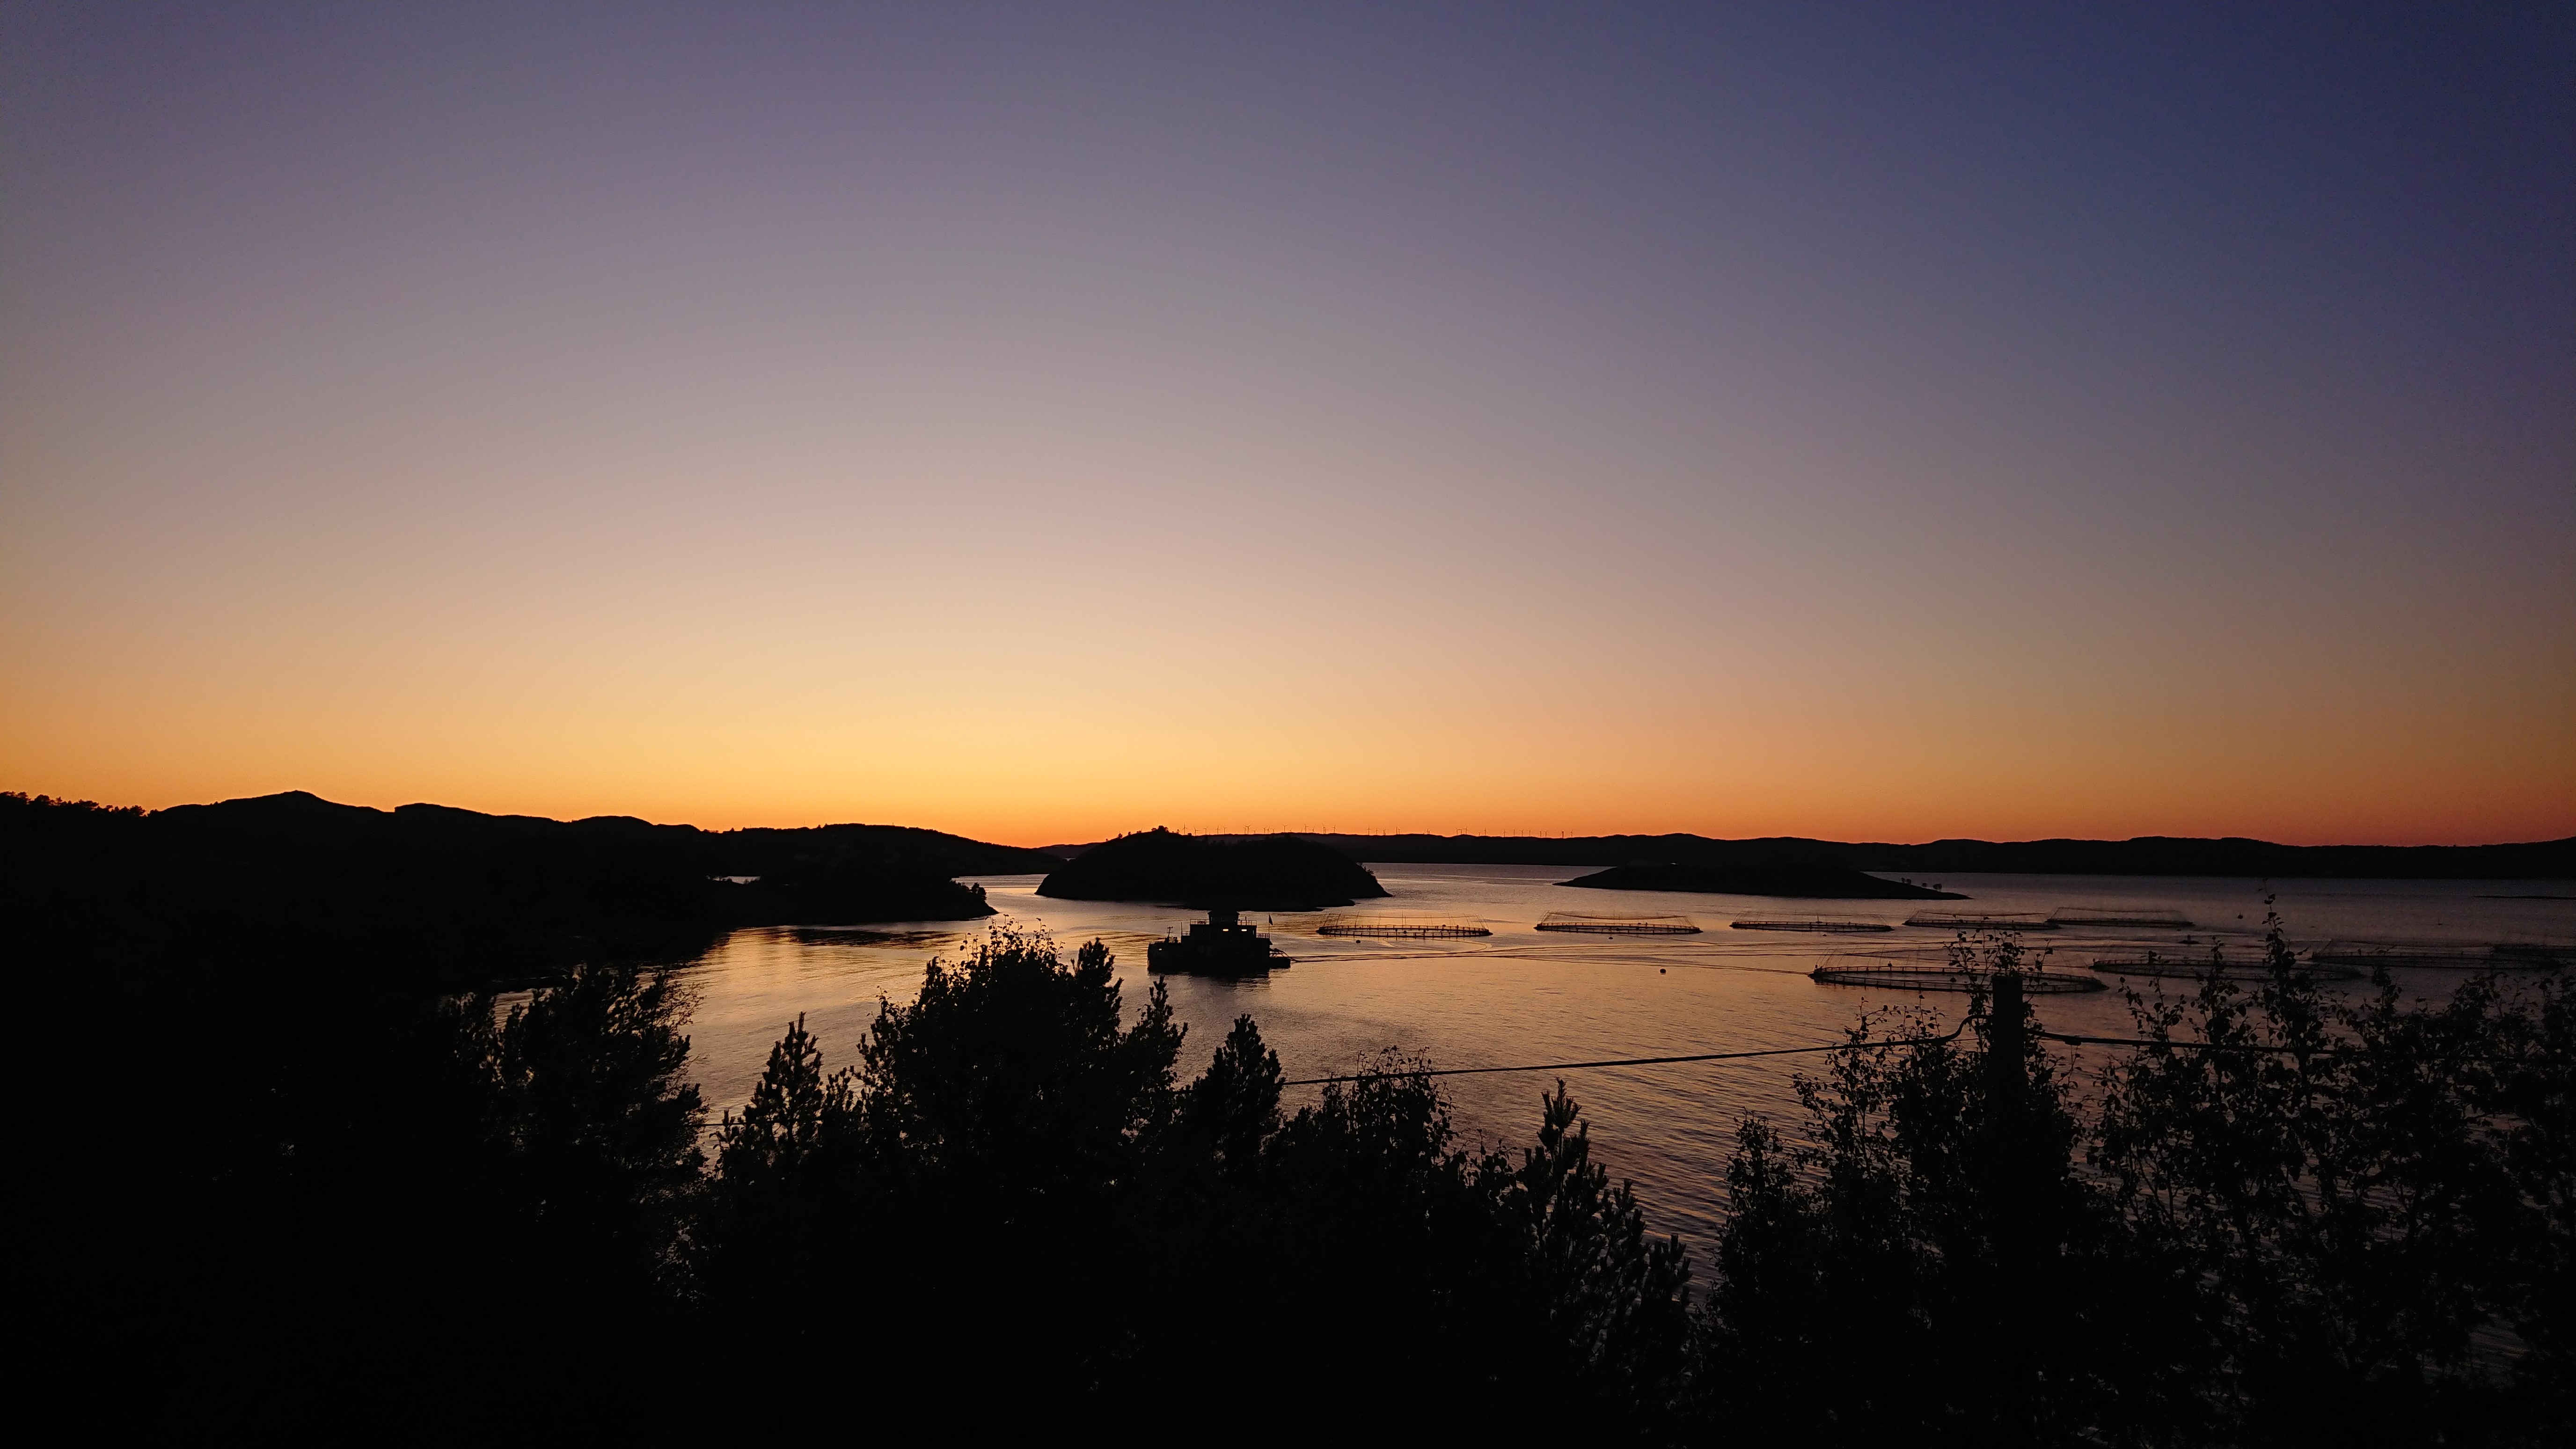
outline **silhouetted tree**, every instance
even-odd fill
[[[703,1113],[698,1087],[681,1082],[689,1041],[677,1028],[685,1005],[669,975],[607,963],[576,968],[561,985],[536,991],[487,1035],[471,1029],[482,1013],[468,1012],[466,1043],[492,1077],[495,1143],[526,1233],[528,1270],[560,1275],[589,1293],[646,1291],[669,1270],[679,1222],[704,1167],[696,1136]]]
[[[1687,1258],[1678,1239],[1649,1240],[1642,1211],[1627,1183],[1613,1186],[1606,1170],[1591,1161],[1588,1129],[1562,1082],[1544,1099],[1535,1146],[1525,1149],[1517,1169],[1499,1155],[1487,1160],[1483,1177],[1503,1221],[1516,1231],[1535,1297],[1541,1341],[1558,1360],[1549,1376],[1552,1391],[1571,1401],[1568,1428],[1617,1438],[1660,1437],[1683,1391],[1689,1335]]]
[[[2019,949],[2005,938],[1981,943],[1974,958],[2000,989],[1972,994],[1966,1044],[1933,1035],[1930,1019],[1909,1012],[1861,1023],[1825,1078],[1798,1081],[1812,1136],[1796,1144],[1759,1118],[1744,1122],[1727,1176],[1733,1207],[1716,1249],[1717,1282],[1703,1317],[1702,1412],[1751,1439],[1859,1443],[1897,1432],[1941,1442],[2045,1443],[2164,1429],[2160,1402],[2191,1360],[2170,1341],[2178,1301],[2172,1271],[2120,1221],[2108,1194],[2076,1170],[2077,1125],[2018,988]],[[1868,1046],[1883,1023],[1920,1044]]]
[[[803,1014],[774,1047],[739,1122],[727,1114],[719,1133],[719,1177],[735,1194],[795,1192],[832,1148],[848,1144],[858,1104],[852,1068],[825,1074],[820,1044],[805,1030]]]

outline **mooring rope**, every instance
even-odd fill
[[[1313,1086],[1375,1080],[1657,1065],[1737,1060],[1778,1056],[1932,1045],[1955,1040],[1968,1023],[1965,1019],[1945,1036],[1708,1053],[1520,1065],[1370,1072],[1283,1081],[1282,1087]]]

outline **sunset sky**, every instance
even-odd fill
[[[1797,834],[1852,839],[2243,834],[2295,842],[2484,842],[2576,834],[2576,6],[1250,6],[40,5],[11,0],[0,35],[0,787],[155,806],[298,788],[346,801],[739,825],[881,820],[1033,844],[1142,828]]]

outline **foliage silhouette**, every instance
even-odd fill
[[[2322,1442],[2361,1436],[2429,1441],[2566,1419],[2569,1207],[2576,1191],[2569,1155],[2568,983],[2561,977],[2514,991],[2494,976],[2471,980],[2440,1006],[2410,1005],[2383,972],[2361,1000],[2330,995],[2294,966],[2277,914],[2266,914],[2268,974],[2249,988],[2214,970],[2184,999],[2131,999],[2142,1035],[2151,1041],[2212,1043],[2230,1050],[2148,1049],[2109,1075],[2093,1160],[2117,1181],[2124,1210],[2142,1231],[2172,1245],[2201,1283],[2218,1362],[2204,1397],[2255,1442]],[[2526,1345],[2507,1395],[2475,1352],[2479,1330],[2507,1328]]]
[[[1694,1412],[1749,1439],[1857,1443],[1896,1433],[1933,1442],[2545,1443],[2568,1429],[2566,1311],[2570,1194],[2567,982],[2549,979],[2519,993],[2484,977],[2439,1006],[2408,1003],[2386,979],[2360,1001],[2328,995],[2300,970],[2271,917],[2266,979],[2243,989],[2218,964],[2181,1000],[2130,998],[2147,1049],[2112,1060],[2085,1098],[2070,1089],[2031,1026],[2010,938],[1989,938],[1977,953],[1996,990],[1974,996],[1965,1043],[1853,1051],[1799,1087],[1809,1129],[1796,1141],[1760,1118],[1741,1124],[1712,1295],[1701,1311]],[[2509,1369],[2479,1360],[2474,1336],[2502,1328],[2528,1347]]]
[[[1068,965],[1045,938],[996,931],[962,962],[933,964],[911,1006],[883,1006],[852,1067],[828,1075],[801,1021],[781,1040],[742,1120],[726,1122],[694,1250],[702,1299],[721,1324],[731,1370],[779,1385],[861,1354],[920,1386],[940,1428],[999,1430],[1083,1404],[1108,1413],[1115,1386],[1152,1372],[1176,1400],[1218,1414],[1294,1380],[1310,1387],[1268,1425],[1289,1438],[1352,1423],[1529,1426],[1526,1406],[1503,1413],[1491,1397],[1541,1372],[1565,1387],[1538,1420],[1573,1425],[1606,1412],[1627,1423],[1639,1382],[1667,1398],[1688,1337],[1679,1246],[1649,1243],[1633,1196],[1610,1187],[1562,1090],[1546,1104],[1540,1147],[1519,1163],[1456,1151],[1445,1105],[1418,1064],[1389,1057],[1371,1079],[1327,1088],[1319,1103],[1283,1117],[1280,1066],[1249,1017],[1239,1019],[1200,1077],[1180,1085],[1173,1070],[1184,1038],[1158,983],[1129,1022],[1107,949],[1085,944]],[[1011,1363],[1009,1397],[989,1393],[994,1361]],[[961,1362],[947,1348],[971,1335],[980,1356]],[[899,1255],[853,1248],[900,1242]]]

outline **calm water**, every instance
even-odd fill
[[[2250,959],[2263,913],[2261,882],[2233,879],[1963,875],[1942,882],[1972,899],[1958,902],[1801,902],[1745,897],[1575,890],[1556,886],[1586,867],[1373,865],[1392,897],[1339,912],[1269,916],[1272,937],[1297,963],[1259,982],[1163,977],[1187,1034],[1182,1070],[1194,1076],[1237,1015],[1251,1013],[1292,1079],[1350,1071],[1369,1053],[1393,1045],[1446,1068],[1711,1052],[1832,1042],[1862,1009],[1921,1004],[1952,1025],[1965,1007],[1963,995],[1816,984],[1806,973],[1832,956],[1934,951],[1949,933],[1901,926],[1884,936],[1814,936],[1728,929],[1742,916],[1794,914],[1897,923],[1918,909],[2045,913],[2068,907],[2178,910],[2194,929],[2060,929],[2026,937],[2055,967],[2083,968],[2096,954],[2201,954],[2214,939]],[[700,999],[691,1025],[693,1070],[714,1107],[740,1105],[785,1026],[802,1012],[833,1067],[849,1062],[881,999],[908,1002],[931,955],[957,953],[992,924],[847,929],[762,928],[738,932],[686,971]],[[1565,1072],[1612,1173],[1634,1179],[1658,1229],[1708,1241],[1735,1122],[1747,1112],[1792,1115],[1791,1078],[1822,1057]],[[2294,943],[2414,944],[2576,941],[2576,901],[2482,898],[2569,891],[2563,883],[2295,881],[2275,887]],[[1035,875],[981,878],[1002,922],[1050,931],[1064,948],[1098,937],[1115,951],[1133,1011],[1147,992],[1143,946],[1201,914],[1163,906],[1040,899]],[[1471,1142],[1517,1143],[1528,1138],[1552,1073],[1446,1078],[1461,1134]],[[1704,932],[1694,936],[1600,938],[1536,932],[1535,923],[1552,912],[1687,914]],[[2035,1000],[2043,1025],[2079,1033],[2126,1034],[2129,1016],[2116,991]],[[1316,935],[1326,918],[1476,922],[1491,937],[1427,942]],[[2438,995],[2458,973],[2401,972],[2408,989]]]

